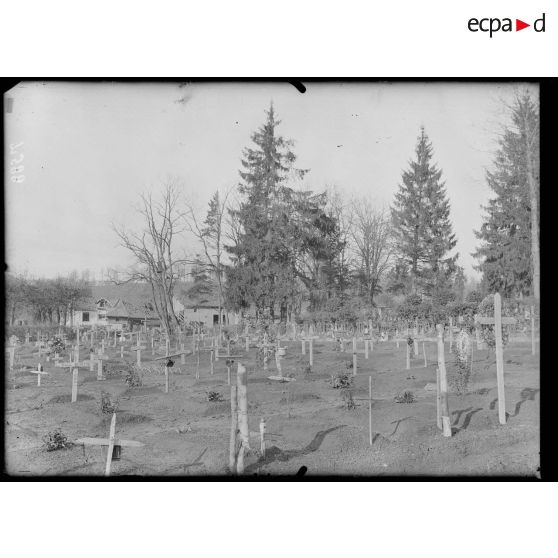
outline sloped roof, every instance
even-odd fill
[[[219,301],[218,288],[215,286],[209,286],[193,283],[185,283],[175,290],[175,296],[185,308],[219,308]]]

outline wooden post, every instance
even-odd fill
[[[353,337],[353,375],[354,377],[357,373],[357,346],[356,337]]]
[[[154,337],[152,334],[151,341],[151,353],[153,357],[155,353],[154,342]]]
[[[237,442],[238,420],[237,393],[237,386],[232,384],[231,389],[231,428],[230,435],[229,458],[229,468],[232,473],[236,473],[236,448]]]
[[[100,358],[97,362],[97,379],[98,381],[103,379],[103,362]]]
[[[442,430],[441,403],[440,379],[439,367],[437,365],[436,370],[436,395],[437,417],[437,429]]]
[[[168,368],[166,361],[165,363],[165,393],[169,393],[169,366]]]
[[[104,354],[105,350],[105,342],[104,337],[101,341],[101,354]]]
[[[123,359],[124,357],[124,348],[122,344],[120,347],[120,358]]]
[[[440,398],[443,434],[446,437],[452,437],[451,427],[449,409],[447,387],[447,380],[445,362],[444,347],[443,332],[444,328],[441,323],[436,326],[438,334],[438,363],[440,382]]]
[[[197,353],[196,370],[196,374],[195,376],[198,381],[200,378],[200,353],[198,349]]]
[[[536,351],[535,350],[535,321],[534,308],[533,304],[530,308],[531,333],[531,339],[532,355],[535,355]]]
[[[301,339],[302,355],[306,354],[306,349],[305,340],[303,339]]]
[[[416,316],[415,320],[414,337],[414,343],[413,341],[414,347],[414,357],[418,357],[419,352],[418,347],[418,319]]]
[[[71,401],[72,403],[77,401],[78,381],[78,370],[76,367],[73,371],[72,378],[72,392]]]
[[[265,458],[265,439],[266,423],[264,418],[262,418],[260,422],[259,428],[260,432],[260,449],[262,457]]]
[[[313,340],[311,337],[309,340],[309,363],[312,368],[313,365]]]
[[[500,424],[506,424],[504,372],[503,353],[502,330],[501,301],[501,297],[499,293],[494,294],[494,314],[495,324],[494,328],[496,345],[495,349],[496,353],[497,377],[498,402],[499,418]]]
[[[214,349],[211,349],[210,352],[210,374],[213,375],[214,373]]]
[[[231,385],[231,367],[228,363],[226,366],[227,370],[227,381],[228,385]]]
[[[399,333],[397,328],[396,330],[396,334],[395,332],[396,338],[396,347],[399,348]]]
[[[13,347],[9,347],[9,366],[11,371],[12,371],[14,367],[15,355],[15,346],[11,346]]]
[[[107,459],[105,472],[105,476],[110,476],[112,457],[114,447],[116,418],[116,413],[114,413],[111,421],[109,437],[109,441],[107,453]]]
[[[238,410],[239,431],[241,440],[241,445],[237,462],[237,474],[244,474],[244,454],[246,450],[250,449],[249,442],[248,416],[247,411],[247,377],[246,368],[240,363],[238,363],[237,378]]]
[[[369,442],[372,447],[373,440],[372,429],[372,376],[369,376]]]
[[[450,315],[449,320],[449,352],[452,353],[453,343],[453,319]]]
[[[368,339],[364,339],[365,351],[365,359],[367,359],[369,358],[368,343]]]
[[[423,350],[424,362],[424,366],[426,369],[427,365],[427,360],[425,348],[425,345],[424,340],[422,346]]]
[[[91,371],[91,373],[94,369],[94,362],[93,357],[94,353],[90,351],[89,355],[90,359],[89,364],[89,371]]]
[[[407,340],[405,344],[406,346],[406,369],[409,370],[410,368],[410,347],[408,342]]]
[[[141,350],[138,346],[137,351],[137,365],[140,366],[141,364]]]

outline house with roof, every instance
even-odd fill
[[[173,306],[175,313],[181,322],[186,324],[194,322],[202,324],[207,327],[212,327],[218,325],[219,321],[219,300],[218,291],[216,287],[201,283],[191,282],[193,283],[183,283],[176,287],[173,302]],[[223,325],[236,324],[239,320],[239,315],[224,310],[224,305],[222,302],[221,309],[222,321]]]
[[[150,286],[145,283],[130,283],[123,285],[106,284],[93,286],[91,296],[80,302],[68,318],[67,325],[86,327],[108,326],[117,329],[131,329],[145,325],[151,327],[160,325],[160,321],[156,313]]]

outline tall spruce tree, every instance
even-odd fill
[[[290,174],[294,173],[302,178],[307,171],[294,168],[296,157],[292,150],[292,142],[275,133],[280,121],[276,120],[273,104],[271,104],[265,124],[251,136],[256,148],[246,148],[243,152],[241,178],[239,192],[245,199],[234,212],[241,225],[241,230],[235,246],[227,247],[233,264],[227,268],[227,302],[234,308],[242,308],[254,303],[258,316],[267,310],[273,319],[277,304],[282,308],[297,294],[296,270],[289,236],[293,191],[286,185]]]
[[[480,230],[475,233],[481,244],[473,255],[479,260],[478,270],[483,273],[483,280],[489,292],[501,292],[505,297],[530,292],[538,298],[538,284],[540,273],[538,249],[539,162],[538,113],[528,94],[517,98],[511,109],[512,123],[504,132],[500,139],[492,170],[486,173],[487,183],[495,195],[484,208],[486,215]]]
[[[422,126],[415,150],[415,160],[410,161],[408,170],[403,173],[402,180],[391,209],[398,262],[397,268],[402,278],[406,278],[406,290],[428,296],[436,296],[451,288],[451,278],[455,270],[455,265],[458,255],[449,255],[457,243],[449,217],[450,207],[447,197],[441,171],[432,161],[433,148]],[[399,278],[393,278],[392,283],[397,284]]]

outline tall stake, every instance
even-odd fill
[[[237,378],[237,383],[239,430],[241,441],[241,445],[238,456],[237,465],[237,474],[244,474],[244,454],[246,450],[250,449],[249,442],[248,416],[247,411],[247,377],[246,368],[240,363],[238,363]]]
[[[353,337],[353,376],[357,374],[357,348],[356,339],[357,338]]]
[[[314,339],[310,338],[309,343],[309,363],[312,368],[313,365],[313,340]]]
[[[422,346],[423,350],[424,362],[424,367],[427,367],[427,360],[425,348],[425,345],[424,340]]]
[[[506,424],[505,399],[504,371],[503,354],[502,329],[501,304],[501,297],[499,293],[494,294],[494,307],[495,331],[497,376],[498,400],[499,420],[500,424]]]
[[[534,310],[534,306],[531,306],[530,310],[531,330],[531,339],[532,351],[532,355],[535,355],[535,321]]]
[[[238,423],[237,390],[237,386],[232,384],[231,389],[231,427],[230,436],[229,459],[229,468],[232,473],[236,473],[236,451],[237,439]]]
[[[78,370],[76,367],[73,371],[72,376],[72,392],[71,401],[72,403],[77,401],[78,381]]]
[[[407,340],[406,343],[406,369],[409,370],[410,368],[410,346]]]
[[[447,377],[446,373],[444,349],[443,330],[443,325],[439,324],[436,326],[438,334],[438,363],[440,382],[440,388],[441,408],[443,435],[446,437],[452,437],[451,427],[449,409],[447,388]]]
[[[369,442],[372,447],[373,440],[372,431],[372,378],[373,377],[369,376]]]
[[[114,447],[116,418],[116,413],[113,413],[110,428],[108,449],[107,452],[107,459],[105,472],[105,476],[110,476],[112,457]]]

